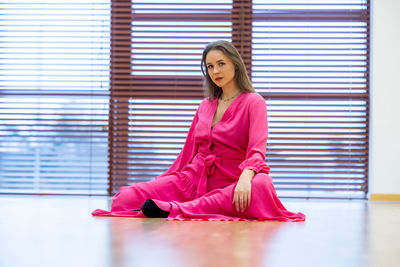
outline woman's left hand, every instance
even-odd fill
[[[251,198],[251,181],[255,173],[251,170],[244,170],[239,179],[234,191],[234,195],[232,203],[235,205],[236,210],[242,212],[246,210],[250,204]]]

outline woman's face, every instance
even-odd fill
[[[205,62],[208,73],[214,83],[218,86],[222,88],[236,85],[234,80],[235,74],[235,67],[233,63],[222,51],[218,50],[212,50],[207,53]]]

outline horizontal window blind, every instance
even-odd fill
[[[190,1],[112,1],[112,25],[110,133],[110,193],[116,193],[121,186],[151,179],[164,171],[174,160],[181,149],[196,108],[202,97],[202,84],[200,68],[201,53],[205,45],[213,40],[224,39],[233,42],[243,56],[256,89],[267,100],[269,127],[269,136],[266,156],[279,196],[286,197],[320,198],[365,198],[368,187],[368,111],[369,83],[368,79],[369,41],[369,2],[360,0],[326,1],[274,1],[270,0],[248,1],[203,1],[197,4]]]
[[[338,1],[287,1],[253,0],[252,81],[257,91],[266,97],[269,117],[269,137],[267,149],[267,161],[271,168],[271,175],[280,196],[289,197],[365,198],[368,190],[368,126],[369,86],[368,82],[369,26],[369,6],[367,1],[344,0]]]
[[[107,132],[109,109],[110,2],[89,0],[49,1],[17,0],[1,1],[0,40],[0,169],[0,193],[68,194],[107,194],[108,182],[108,136]]]

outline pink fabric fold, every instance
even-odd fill
[[[258,173],[262,172],[266,174],[269,174],[270,168],[265,162],[261,162],[260,160],[256,159],[249,159],[244,161],[239,165],[239,169],[242,173],[243,170],[248,169],[252,170],[256,173]]]

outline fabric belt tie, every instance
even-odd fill
[[[200,177],[197,189],[197,195],[198,197],[203,195],[208,192],[207,191],[207,176],[213,174],[215,170],[216,166],[215,164],[217,159],[218,159],[216,155],[214,154],[209,154],[203,159],[204,163],[204,168]]]

